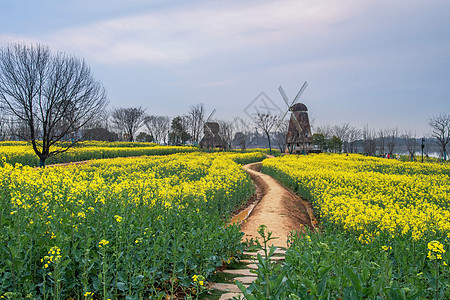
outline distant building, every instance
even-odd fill
[[[226,143],[224,139],[219,135],[219,132],[220,128],[218,123],[216,122],[206,122],[204,126],[204,136],[201,140],[199,144],[201,148],[211,149],[214,148],[220,148],[225,149],[227,144]]]

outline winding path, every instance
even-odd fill
[[[314,218],[311,204],[303,200],[268,175],[261,173],[261,162],[245,165],[244,167],[254,182],[258,190],[262,191],[262,197],[258,203],[254,206],[246,220],[243,221],[241,228],[245,234],[243,239],[254,239],[259,237],[257,230],[260,225],[267,225],[267,231],[272,232],[272,236],[278,238],[269,242],[278,247],[287,247],[287,238],[290,232],[294,230],[300,231],[306,226],[312,229],[316,226],[317,220]]]

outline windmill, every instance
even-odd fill
[[[288,109],[280,120],[282,121],[288,112],[290,111],[291,113],[288,130],[286,137],[286,144],[288,149],[290,153],[302,153],[306,154],[311,149],[312,141],[312,134],[307,111],[307,107],[302,103],[298,102],[302,94],[308,85],[306,80],[292,102],[290,103],[288,98],[281,85],[280,84],[279,90],[288,108]]]
[[[219,132],[220,128],[218,123],[216,122],[212,122],[211,119],[214,114],[215,114],[216,110],[214,108],[213,110],[207,119],[204,123],[204,135],[202,139],[199,144],[201,148],[209,148],[211,149],[216,148],[220,148],[224,149],[226,145],[224,139],[220,136]]]

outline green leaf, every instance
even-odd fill
[[[346,267],[344,267],[344,273],[351,281],[357,292],[361,292],[362,288],[362,284],[359,278],[350,268]]]

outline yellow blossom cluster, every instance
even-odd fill
[[[427,246],[429,251],[428,252],[427,257],[431,260],[442,260],[442,253],[443,255],[446,251],[444,249],[444,245],[442,244],[438,241],[430,241]]]
[[[48,252],[48,255],[47,255],[43,257],[45,258],[41,259],[41,263],[43,263],[45,269],[49,267],[50,264],[54,262],[58,262],[62,257],[60,248],[56,246],[53,247],[52,246]]]
[[[318,210],[318,216],[341,226],[345,229],[360,233],[359,240],[363,243],[371,243],[374,237],[383,232],[391,236],[410,234],[414,240],[419,240],[428,232],[446,234],[450,233],[450,209],[448,198],[450,191],[450,165],[425,163],[421,164],[356,155],[337,155],[321,154],[304,156],[289,156],[263,161],[263,171],[274,176],[284,183],[292,188],[305,198],[311,201]]]

